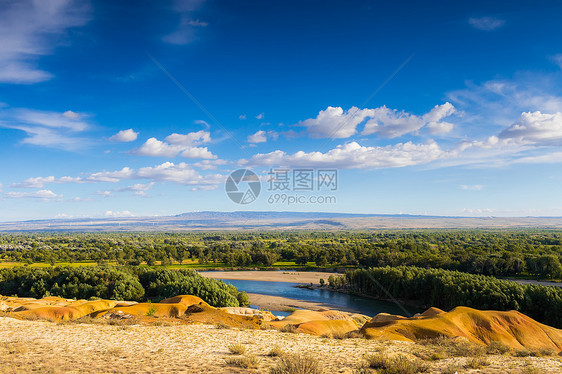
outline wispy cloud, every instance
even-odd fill
[[[52,200],[62,198],[62,195],[58,195],[50,190],[40,190],[32,192],[9,192],[5,193],[5,197],[12,199],[29,198],[45,200]]]
[[[0,112],[0,127],[14,129],[25,132],[27,136],[22,141],[22,143],[61,149],[68,150],[76,150],[82,148],[90,142],[86,139],[79,136],[79,134],[93,127],[87,120],[87,116],[83,114],[78,113],[68,110],[64,112],[41,111],[30,109],[7,109]]]
[[[193,19],[193,13],[202,6],[205,0],[174,0],[173,5],[173,10],[179,17],[179,23],[176,29],[163,37],[163,41],[170,44],[183,45],[192,42],[195,38],[197,28],[203,28],[209,25],[208,23],[197,19]]]
[[[479,30],[486,31],[492,31],[497,29],[505,25],[505,20],[500,19],[495,17],[485,16],[486,17],[469,18],[468,23],[475,28]]]
[[[460,185],[459,188],[463,190],[466,190],[479,191],[484,189],[484,187],[485,186],[476,184],[477,185]]]
[[[56,45],[57,40],[69,28],[83,25],[89,20],[90,8],[87,1],[59,0],[43,0],[39,1],[23,0],[21,1],[5,1],[0,4],[0,11],[2,18],[0,25],[0,70],[0,82],[19,84],[31,84],[48,80],[52,78],[52,74],[38,67],[39,56],[51,54]]]

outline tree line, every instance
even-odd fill
[[[203,277],[195,271],[187,269],[177,270],[106,266],[94,266],[90,267],[70,267],[36,268],[19,267],[0,269],[0,295],[41,298],[47,296],[57,296],[65,298],[86,299],[105,299],[139,301],[151,300],[156,301],[173,296],[186,294],[197,296],[213,306],[220,307],[248,305],[248,298],[245,292],[240,292],[233,286],[218,280]]]
[[[345,278],[341,277],[340,287],[344,287],[355,294],[384,299],[388,298],[387,290],[394,298],[408,301],[424,307],[434,306],[442,309],[449,310],[457,306],[465,306],[478,309],[507,310],[517,310],[540,322],[562,328],[562,288],[552,286],[526,285],[520,284],[513,281],[501,280],[493,277],[439,269],[429,269],[417,267],[400,266],[398,267],[381,267],[346,271]]]
[[[494,276],[529,276],[546,279],[562,279],[562,230],[523,230],[517,231],[489,230],[433,231],[328,232],[250,233],[45,233],[0,235],[0,261],[11,261],[27,263],[41,262],[55,264],[59,262],[93,261],[99,264],[112,262],[123,265],[156,264],[168,265],[181,263],[187,260],[196,260],[201,264],[214,264],[231,267],[270,267],[278,261],[293,262],[300,266],[331,267],[376,267],[405,265],[438,268]]]

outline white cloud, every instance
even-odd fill
[[[356,141],[339,146],[325,153],[319,152],[312,152],[308,153],[301,151],[290,155],[280,150],[265,154],[256,154],[248,160],[241,160],[240,164],[252,166],[278,166],[329,167],[345,169],[375,169],[401,167],[424,164],[450,156],[447,151],[443,151],[434,141],[426,144],[400,143],[383,147],[369,147],[361,146]]]
[[[346,112],[340,107],[335,107],[329,106],[326,110],[321,110],[316,118],[307,119],[298,123],[299,126],[306,127],[308,132],[312,138],[348,138],[356,133],[356,127],[368,116],[374,112],[368,109],[361,110],[357,107],[353,107]]]
[[[54,183],[77,183],[81,182],[81,178],[77,177],[76,178],[72,177],[66,176],[60,178],[56,178],[53,176],[49,176],[47,177],[40,177],[30,178],[22,182],[16,183],[12,183],[10,187],[17,188],[43,188],[45,184]]]
[[[211,175],[203,176],[186,163],[175,164],[171,162],[167,162],[154,167],[144,167],[139,169],[136,174],[136,178],[170,182],[181,184],[194,185],[198,184],[205,185],[221,183],[223,180],[223,176],[219,175]]]
[[[197,146],[202,144],[211,142],[210,134],[208,131],[200,130],[201,131],[184,134],[180,134],[174,133],[165,138],[166,141],[171,144],[186,146]]]
[[[202,175],[190,165],[183,163],[175,164],[171,162],[167,162],[153,167],[144,167],[137,170],[127,167],[114,171],[104,171],[93,173],[84,177],[64,177],[60,178],[48,177],[44,177],[30,178],[24,182],[13,184],[14,187],[30,187],[42,185],[48,183],[115,183],[125,180],[132,180],[145,179],[151,181],[146,184],[137,184],[127,187],[114,189],[114,191],[147,191],[158,181],[190,185],[214,185],[224,182],[224,176],[218,174]],[[203,160],[200,165],[202,169],[207,169],[216,168],[216,165],[222,165],[228,163],[223,160]],[[96,194],[103,196],[111,195],[111,191],[100,191]]]
[[[32,192],[9,192],[5,194],[6,197],[15,199],[20,198],[32,198],[46,200],[50,200],[63,197],[62,195],[58,195],[50,190],[39,190]]]
[[[0,82],[19,84],[31,84],[48,80],[52,78],[52,74],[37,67],[37,61],[40,56],[47,55],[52,53],[58,39],[64,34],[67,29],[84,25],[88,21],[90,10],[88,2],[65,0],[43,0],[39,1],[27,0],[11,1],[2,3],[2,22],[0,22],[0,67]]]
[[[128,167],[125,167],[120,170],[109,172],[110,171],[105,171],[94,173],[83,179],[84,181],[91,182],[103,182],[116,183],[123,179],[130,179],[134,177],[134,170]]]
[[[452,130],[453,124],[439,121],[457,112],[454,106],[448,102],[442,105],[437,105],[429,112],[420,117],[406,112],[388,108],[384,106],[373,109],[361,109],[353,107],[346,111],[339,107],[333,107],[329,106],[326,110],[320,111],[317,117],[299,122],[298,125],[305,127],[312,138],[349,138],[357,133],[357,127],[366,120],[362,135],[376,134],[382,137],[393,138],[417,131],[426,126],[432,134],[445,133]]]
[[[248,117],[244,114],[240,114],[238,118],[241,120],[244,120]]]
[[[151,189],[154,186],[155,182],[152,182],[144,184],[140,183],[125,187],[123,187],[115,189],[115,191],[120,192],[127,192],[125,191],[134,192],[136,195],[141,196],[145,196],[147,195],[147,191]]]
[[[482,185],[460,185],[459,188],[463,190],[468,190],[479,191],[484,189],[484,186]]]
[[[104,215],[107,217],[134,217],[135,215],[129,211],[128,210],[120,211],[113,211],[107,210]]]
[[[486,16],[486,17],[473,18],[469,18],[468,23],[475,28],[484,31],[492,31],[501,27],[505,25],[505,20],[499,19],[500,18]]]
[[[553,114],[542,113],[539,111],[534,112],[526,112],[522,113],[519,121],[502,131],[498,136],[501,139],[512,140],[519,143],[526,144],[526,143],[547,145],[560,144],[562,140],[562,113],[558,112]]]
[[[267,142],[267,139],[266,132],[262,130],[260,130],[255,133],[249,136],[248,135],[247,142],[250,143],[262,143]]]
[[[197,147],[197,145],[210,142],[211,140],[209,132],[208,132],[202,130],[197,132],[185,134],[172,134],[164,139],[168,142],[163,142],[155,138],[150,138],[139,148],[131,152],[139,155],[157,157],[175,157],[179,154],[181,157],[188,158],[215,159],[218,157],[212,154],[207,147]]]
[[[264,114],[265,113],[262,113],[258,114],[255,118],[259,120],[263,119],[265,117]]]
[[[24,131],[27,135],[22,141],[23,143],[62,149],[67,150],[74,150],[83,148],[89,141],[76,135],[93,127],[88,122],[83,119],[84,115],[70,111],[62,112],[41,111],[29,109],[14,109],[2,111],[0,115],[0,127],[14,129]]]
[[[102,191],[97,191],[96,194],[97,195],[104,197],[110,197],[112,196],[112,192],[108,190],[100,190]]]
[[[133,129],[128,129],[126,130],[122,130],[117,133],[109,138],[110,141],[125,142],[131,142],[136,140],[138,136],[139,133],[134,131]]]

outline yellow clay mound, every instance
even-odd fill
[[[358,328],[356,324],[352,321],[342,320],[325,320],[321,321],[313,321],[301,323],[298,327],[296,331],[303,333],[320,336],[342,336],[352,331],[356,331]]]
[[[290,315],[279,321],[271,321],[268,324],[275,328],[282,329],[288,325],[292,325],[296,327],[298,332],[302,332],[320,336],[325,335],[339,335],[359,329],[364,323],[364,319],[359,317],[354,318],[349,313],[331,310],[319,311],[301,310],[297,310]]]
[[[184,304],[174,303],[176,304],[166,303],[163,304],[159,303],[139,303],[128,306],[111,308],[111,309],[104,310],[91,314],[91,317],[96,318],[104,316],[105,314],[118,313],[122,313],[139,317],[144,316],[167,317],[171,317],[176,318],[184,314],[188,307]]]
[[[205,305],[209,305],[208,304],[198,297],[190,295],[179,295],[160,301],[160,304],[183,304],[189,307],[189,306],[197,304],[204,303]]]
[[[541,324],[527,316],[516,311],[503,312],[499,311],[482,311],[466,307],[458,307],[447,313],[437,313],[431,312],[426,316],[390,319],[385,322],[377,316],[363,326],[361,330],[368,338],[379,339],[387,339],[413,341],[443,336],[448,337],[463,337],[475,343],[488,344],[493,341],[498,341],[518,350],[523,347],[531,349],[554,349],[559,352],[562,348],[562,330]]]
[[[29,308],[29,303],[15,310],[14,314],[25,318],[38,319],[42,319],[58,321],[65,321],[77,319],[85,316],[97,311],[104,310],[113,307],[116,303],[116,301],[108,300],[98,300],[94,301],[83,301],[80,303],[69,303],[68,306],[45,305],[33,304],[33,308]],[[24,307],[25,309],[17,310]]]

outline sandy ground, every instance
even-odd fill
[[[284,271],[213,271],[205,272],[203,271],[199,273],[206,277],[218,279],[247,280],[281,282],[314,284],[318,284],[321,277],[327,282],[329,276],[338,274],[323,272],[306,272]]]
[[[56,323],[37,321],[23,321],[11,318],[0,317],[0,373],[27,373],[31,372],[54,373],[268,373],[270,368],[278,364],[279,358],[265,356],[276,345],[285,353],[306,353],[320,361],[325,373],[351,373],[362,364],[364,355],[383,350],[387,352],[407,352],[416,347],[414,343],[370,341],[363,339],[350,339],[340,340],[274,331],[222,329],[207,325],[148,326],[144,325],[120,326],[71,323]],[[530,365],[546,373],[562,373],[562,367],[558,358],[515,358],[507,356],[489,356],[490,365],[480,370],[462,369],[461,373],[522,373],[524,368]],[[225,360],[234,357],[228,350],[228,344],[239,343],[246,347],[247,354],[257,357],[258,367],[253,369],[244,369],[227,365]],[[431,367],[430,373],[439,373],[450,366],[466,364],[466,357],[427,362]]]
[[[315,311],[327,309],[336,309],[342,311],[355,313],[356,311],[353,309],[340,306],[336,306],[328,304],[293,299],[282,297],[250,293],[248,294],[251,305],[259,307],[260,309],[272,311],[287,311],[293,308],[302,309],[315,310]]]

